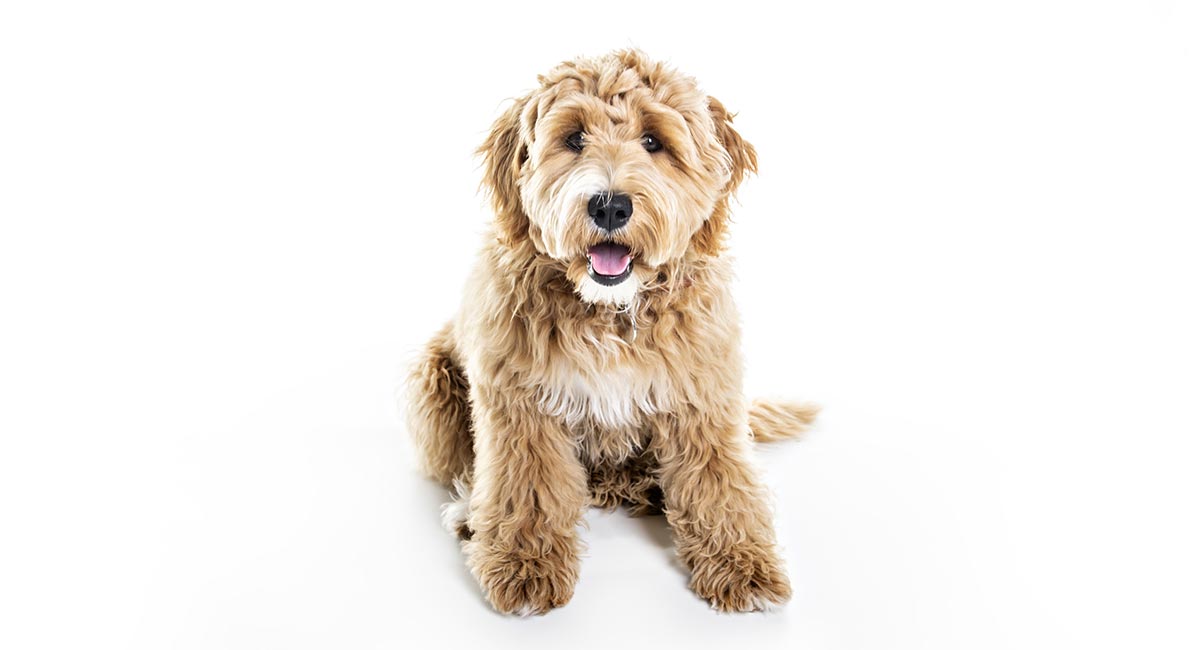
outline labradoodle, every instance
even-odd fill
[[[765,493],[750,461],[751,441],[789,438],[803,431],[817,413],[813,405],[748,401],[743,397],[738,317],[730,291],[731,269],[724,247],[732,193],[757,164],[755,149],[733,129],[731,113],[690,78],[634,49],[565,62],[539,78],[539,88],[516,100],[497,120],[480,150],[495,218],[466,288],[461,310],[427,345],[410,376],[409,425],[426,472],[459,493],[446,510],[447,523],[461,538],[469,567],[495,610],[506,613],[543,613],[569,601],[577,579],[581,548],[579,525],[587,506],[628,506],[633,514],[665,514],[693,591],[722,611],[752,611],[787,601],[792,592],[778,551]]]

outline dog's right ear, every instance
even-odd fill
[[[522,115],[529,98],[525,97],[517,100],[496,120],[487,138],[476,152],[484,157],[485,174],[482,182],[490,195],[500,234],[514,243],[528,235],[528,219],[521,204],[518,180],[521,168],[528,158],[528,150],[521,133]]]

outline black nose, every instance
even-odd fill
[[[606,231],[613,231],[625,225],[629,220],[633,212],[632,202],[629,196],[622,194],[597,194],[592,197],[588,204],[588,213],[598,226]]]

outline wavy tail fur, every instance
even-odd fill
[[[769,442],[798,438],[807,430],[821,409],[816,404],[756,399],[752,403],[749,409],[749,425],[754,441]]]

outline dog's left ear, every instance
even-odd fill
[[[722,249],[729,215],[729,201],[743,180],[751,173],[757,173],[757,155],[753,146],[744,139],[732,126],[732,116],[718,99],[710,96],[708,100],[709,109],[714,123],[716,136],[728,156],[730,176],[721,197],[716,203],[712,214],[703,224],[693,237],[692,246],[705,255],[718,255]]]
[[[495,121],[486,140],[477,150],[477,154],[483,155],[485,171],[482,183],[490,194],[497,224],[501,235],[514,243],[528,234],[528,219],[521,204],[518,180],[521,168],[529,156],[521,133],[522,115],[528,100],[526,96],[517,100]]]
[[[727,194],[733,193],[749,173],[758,173],[756,149],[748,142],[733,128],[732,121],[734,116],[728,112],[721,102],[714,97],[709,96],[708,102],[718,138],[729,156],[731,165],[731,176],[726,189]]]

